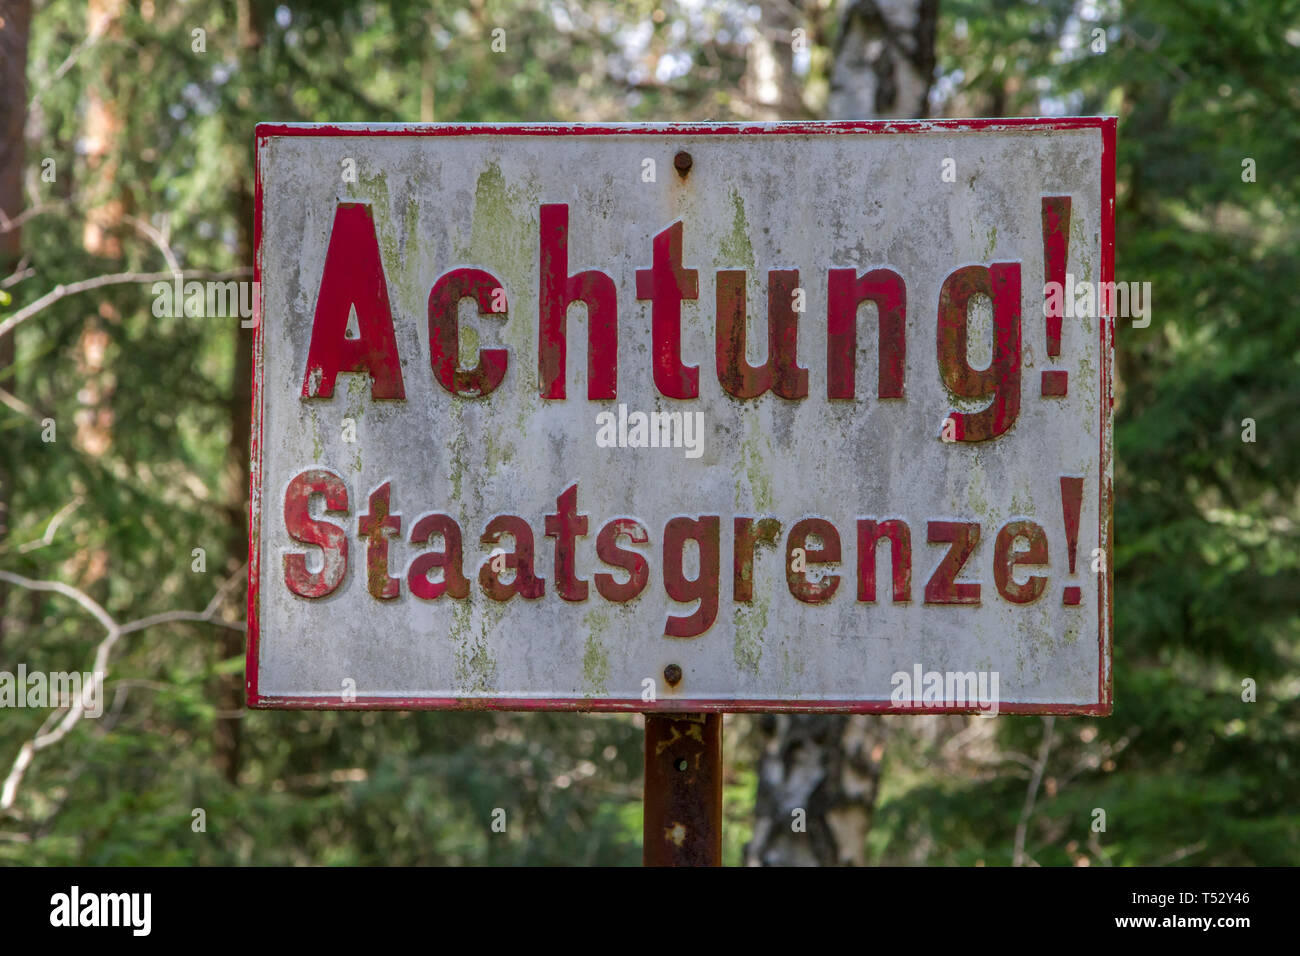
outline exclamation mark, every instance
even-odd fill
[[[1061,497],[1069,567],[1069,573],[1073,576],[1076,572],[1076,557],[1083,486],[1084,478],[1061,476],[1060,481]],[[1080,605],[1082,597],[1082,588],[1072,585],[1064,588],[1063,604],[1069,606]]]
[[[1047,352],[1050,359],[1059,358],[1061,350],[1061,334],[1065,295],[1066,264],[1068,256],[1071,197],[1067,196],[1043,197],[1041,204],[1041,222],[1045,267],[1045,283],[1056,283],[1060,292],[1053,306],[1049,301],[1046,319]],[[1068,373],[1063,370],[1046,370],[1041,373],[1041,395],[1051,397],[1067,395]]]

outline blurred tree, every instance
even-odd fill
[[[24,226],[0,232],[0,323],[28,314],[0,350],[0,569],[80,587],[119,622],[216,603],[209,619],[172,620],[122,637],[110,654],[107,712],[35,754],[0,821],[0,859],[39,863],[633,863],[639,858],[640,733],[637,718],[572,715],[248,713],[240,706],[242,635],[239,570],[246,553],[248,335],[236,317],[154,316],[151,275],[250,274],[252,126],[259,120],[409,121],[749,119],[831,115],[1120,114],[1118,275],[1153,282],[1157,305],[1150,328],[1121,327],[1116,478],[1116,716],[1107,720],[773,719],[729,748],[727,859],[737,861],[760,776],[750,862],[1295,863],[1297,844],[1297,422],[1293,414],[1300,317],[1295,286],[1300,23],[1297,4],[947,0],[936,22],[929,3],[722,3],[343,0],[174,4],[79,0],[0,1],[0,209]],[[84,670],[105,633],[64,593],[0,589],[0,669]],[[0,716],[0,778],[8,774],[48,713],[8,708]],[[76,441],[82,406],[107,413],[111,443]],[[87,222],[113,208],[114,255],[86,239]],[[792,841],[791,807],[808,810],[807,840]],[[56,287],[107,277],[114,281],[50,299]],[[937,69],[926,67],[926,38],[938,22]],[[490,829],[496,808],[509,820],[505,834]],[[1256,701],[1242,701],[1244,679],[1255,681]],[[916,89],[933,75],[929,105]]]
[[[863,865],[867,858],[867,835],[875,807],[888,728],[878,717],[798,714],[765,715],[757,721],[761,751],[758,766],[754,837],[745,853],[751,865]],[[898,4],[878,4],[872,0],[847,0],[843,4],[830,79],[829,118],[835,120],[924,118],[928,113],[928,101],[935,60],[934,44],[939,0],[914,0]],[[796,812],[802,828],[793,827]]]
[[[871,844],[881,862],[1073,864],[1294,864],[1300,852],[1296,673],[1300,633],[1297,531],[1297,421],[1287,411],[1295,402],[1300,343],[1294,264],[1300,256],[1300,174],[1295,117],[1300,99],[1300,6],[1294,2],[1205,4],[1150,0],[1139,5],[1047,0],[1031,5],[945,2],[937,87],[951,111],[1012,114],[1118,114],[1117,279],[1152,283],[1151,326],[1118,319],[1115,487],[1115,712],[1107,719],[973,721],[960,735],[892,749]]]
[[[9,302],[9,278],[17,273],[21,255],[21,228],[10,221],[21,215],[23,209],[22,180],[25,141],[24,136],[27,100],[27,54],[31,17],[30,0],[6,0],[0,6],[0,87],[9,92],[0,101],[0,307]],[[0,458],[0,547],[9,533],[13,477],[7,462]],[[13,332],[0,335],[0,390],[13,394],[15,348]],[[0,581],[0,653],[3,653],[6,634],[5,612],[8,602],[8,586]]]
[[[828,119],[911,119],[929,116],[928,101],[936,64],[935,43],[939,13],[939,0],[907,0],[890,4],[875,0],[845,0],[832,67]]]
[[[623,37],[624,7],[612,4],[539,10],[527,3],[443,4],[352,2],[159,5],[50,0],[37,11],[27,72],[33,79],[26,139],[59,170],[53,181],[27,167],[28,198],[4,207],[28,212],[30,272],[14,284],[12,308],[0,307],[0,323],[25,308],[15,367],[18,384],[62,429],[51,443],[30,418],[4,412],[0,465],[15,474],[12,534],[0,547],[0,566],[29,578],[59,578],[81,587],[119,622],[207,604],[228,572],[236,572],[215,608],[219,619],[241,618],[239,574],[246,546],[249,344],[238,318],[154,315],[150,277],[181,265],[187,278],[235,270],[247,278],[251,254],[253,125],[264,119],[402,120],[436,104],[440,119],[463,121],[656,110],[661,100],[697,94],[674,89],[672,73],[646,74],[644,64],[695,45],[664,21],[635,45]],[[634,718],[510,715],[249,714],[242,709],[242,634],[210,623],[172,620],[117,641],[110,658],[107,714],[36,754],[12,789],[13,805],[0,819],[0,853],[33,862],[311,862],[633,862],[637,857],[640,738]],[[102,634],[80,606],[57,593],[35,592],[5,608],[4,623],[16,639],[0,649],[0,668],[84,669]],[[5,711],[1,778],[47,716],[38,711]],[[113,423],[112,441],[77,440],[77,412],[90,404],[106,413],[89,424]],[[47,291],[111,271],[112,282],[29,311]],[[724,19],[700,12],[699,34],[711,36]],[[494,806],[512,821],[503,836],[489,829]],[[625,15],[650,24],[653,7],[641,2]],[[83,334],[87,303],[97,323],[92,340]],[[191,829],[191,812],[205,809],[206,831]],[[497,28],[507,31],[505,53],[490,46]],[[737,82],[741,61],[730,52],[731,87]],[[430,77],[432,91],[408,80]]]

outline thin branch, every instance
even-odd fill
[[[181,265],[170,246],[168,235],[143,219],[128,215],[123,217],[142,235],[159,249],[174,274],[182,272]],[[16,217],[10,218],[0,209],[0,233],[6,233],[20,227],[26,221],[40,214],[64,208],[71,200],[62,200],[51,203],[43,203],[24,211]],[[33,273],[29,269],[26,275],[16,278],[12,276],[4,281],[6,287]],[[25,257],[19,265],[18,272],[28,264]]]
[[[981,737],[983,729],[976,720],[969,720],[961,730],[947,739],[940,747],[941,752],[946,755],[958,754],[966,744],[969,739]]]
[[[1018,752],[1009,751],[1001,753],[1001,759],[1019,764],[1032,772],[1036,766],[1036,762],[1027,756]]]
[[[59,201],[38,204],[11,218],[6,215],[4,211],[0,208],[0,234],[7,233],[22,226],[28,220],[42,214],[60,209],[68,205],[71,200],[57,200]]]
[[[1202,840],[1194,844],[1182,847],[1175,851],[1171,854],[1150,865],[1154,866],[1165,866],[1179,861],[1189,856],[1203,851],[1207,845],[1206,841]]]
[[[126,215],[124,218],[143,235],[151,241],[158,248],[174,274],[181,274],[182,270],[179,262],[169,244],[168,237],[162,232],[146,221],[133,216]]]
[[[85,51],[99,40],[107,30],[113,19],[110,15],[103,15],[92,24],[87,35],[33,93],[28,102],[28,112],[31,112],[36,102],[52,85],[63,77]]]
[[[1113,866],[1110,854],[1101,844],[1097,832],[1094,831],[1089,834],[1088,846],[1095,856],[1102,861],[1105,866]]]
[[[104,275],[64,285],[60,284],[48,293],[16,312],[0,323],[0,338],[22,322],[65,297],[110,285],[127,284],[145,284],[163,281],[173,281],[176,277],[174,272],[144,273],[129,272]],[[251,275],[252,269],[244,267],[219,273],[190,272],[191,276],[196,278],[225,279]]]
[[[29,267],[22,267],[4,279],[0,281],[0,288],[9,288],[28,278],[33,277],[36,273],[36,269]]]
[[[53,711],[34,736],[22,745],[0,790],[0,812],[11,810],[23,778],[37,752],[57,743],[67,735],[83,717],[87,706],[103,693],[103,682],[108,673],[109,657],[114,646],[121,637],[159,624],[180,621],[204,622],[237,630],[245,630],[243,623],[220,620],[215,616],[226,593],[244,574],[246,565],[223,582],[203,612],[176,611],[154,615],[122,624],[117,623],[101,605],[84,592],[61,582],[35,580],[0,569],[0,581],[31,590],[58,593],[77,603],[99,622],[107,633],[96,647],[89,686],[83,686],[81,696],[65,709]]]
[[[0,388],[0,402],[37,425],[42,425],[44,420],[37,411],[6,390]]]
[[[42,537],[25,543],[18,548],[18,554],[26,553],[52,544],[54,535],[64,519],[82,503],[83,499],[79,495],[63,507],[51,518]]]
[[[120,634],[124,635],[137,632],[160,624],[181,622],[210,623],[216,626],[240,632],[246,632],[246,626],[243,622],[222,620],[214,617],[215,609],[210,605],[208,609],[202,612],[184,611],[175,611],[159,613],[121,626]]]
[[[0,281],[0,287],[5,289],[10,288],[27,278],[35,275],[35,269],[29,267],[30,258],[25,254],[15,268],[14,272]]]
[[[84,592],[58,581],[38,581],[0,569],[0,580],[31,590],[55,592],[67,597],[80,605],[97,620],[106,631],[114,634],[120,627],[101,605]]]
[[[1013,866],[1023,866],[1026,862],[1025,844],[1028,825],[1033,813],[1037,795],[1052,746],[1054,737],[1054,716],[1045,716],[1043,720],[1043,735],[1033,773],[1026,795],[1025,802],[1015,832]]]

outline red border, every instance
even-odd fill
[[[254,132],[258,140],[276,136],[411,136],[514,135],[537,136],[612,135],[812,135],[870,133],[921,133],[933,131],[1008,131],[1022,129],[1054,130],[1102,129],[1115,123],[1115,117],[1075,117],[1041,118],[1015,118],[851,121],[819,121],[772,123],[672,123],[568,124],[535,123],[513,124],[372,124],[362,123],[321,124],[299,123],[258,123]]]
[[[261,147],[265,137],[259,124],[255,132],[254,153],[254,252],[253,277],[255,292],[255,323],[253,339],[253,389],[250,416],[250,457],[248,586],[246,623],[247,637],[245,684],[248,707],[265,707],[264,699],[258,693],[258,644],[260,633],[260,508],[262,480],[263,396],[262,380],[263,366],[262,279],[263,191],[261,160]]]
[[[899,707],[890,701],[661,699],[651,704],[637,698],[525,698],[497,697],[444,698],[360,697],[352,701],[323,697],[263,696],[258,693],[260,530],[263,436],[262,374],[263,342],[261,289],[263,201],[261,151],[264,141],[277,136],[553,136],[620,135],[710,136],[884,134],[915,134],[928,132],[1098,129],[1101,133],[1101,282],[1113,281],[1117,118],[1113,117],[1064,117],[894,121],[805,122],[749,124],[475,124],[321,124],[259,123],[255,130],[255,164],[254,280],[257,290],[250,456],[248,631],[246,689],[248,706],[263,709],[366,710],[476,710],[623,712],[795,712],[909,714],[978,713],[971,707]],[[1112,441],[1114,316],[1107,314],[1100,320],[1101,374],[1098,536],[1105,550],[1107,571],[1098,590],[1098,702],[1085,704],[999,703],[998,713],[1109,716],[1113,705],[1113,582]]]
[[[1100,461],[1098,476],[1099,480],[1098,541],[1104,552],[1106,563],[1102,587],[1098,588],[1099,646],[1098,700],[1103,714],[1108,715],[1113,707],[1113,495],[1112,475],[1113,455],[1113,388],[1115,332],[1115,317],[1109,308],[1100,320],[1101,378],[1099,445]],[[1113,282],[1115,270],[1115,210],[1117,118],[1109,117],[1102,120],[1101,201],[1101,282]],[[1106,305],[1113,306],[1113,297],[1105,295]]]

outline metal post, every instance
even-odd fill
[[[644,866],[721,866],[722,837],[722,714],[645,714],[645,760],[643,845]]]

